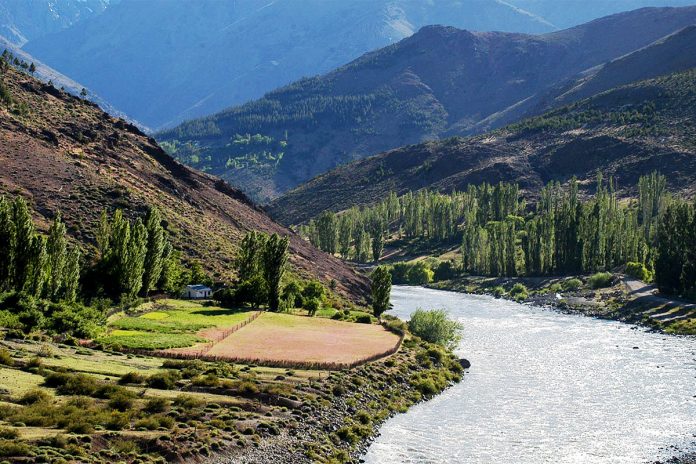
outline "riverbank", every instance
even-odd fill
[[[354,462],[377,433],[378,428],[387,418],[439,393],[462,378],[463,370],[455,357],[436,346],[408,337],[394,355],[352,369],[336,371],[280,368],[195,360],[172,360],[57,344],[46,338],[39,337],[35,340],[6,339],[0,342],[0,385],[2,389],[0,408],[0,456],[9,462],[172,463],[195,462],[235,463],[264,463]]]
[[[588,316],[619,321],[638,325],[668,334],[683,335],[696,335],[696,304],[656,295],[652,286],[625,276],[615,276],[612,286],[594,289],[588,284],[589,276],[565,277],[492,277],[469,276],[428,284],[428,288],[475,294],[483,294],[515,301],[553,308],[562,311],[581,313]],[[523,285],[527,292],[516,292],[512,289],[517,284]],[[565,285],[569,280],[577,280],[576,285]]]

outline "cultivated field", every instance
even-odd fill
[[[386,330],[381,325],[349,323],[320,318],[315,318],[273,313],[263,313],[258,319],[217,343],[207,352],[208,356],[224,357],[269,363],[328,364],[351,364],[378,356],[394,349],[400,340],[398,336]]]
[[[226,330],[239,324],[252,316],[252,311],[231,310],[213,306],[205,306],[199,302],[167,299],[143,305],[136,309],[144,314],[137,316],[118,316],[109,322],[110,332],[98,341],[107,345],[115,345],[130,349],[164,349],[186,347],[212,340],[218,340],[224,336]]]

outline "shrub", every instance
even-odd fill
[[[132,392],[126,391],[124,392],[118,392],[112,395],[110,400],[108,404],[110,408],[117,410],[121,412],[124,412],[132,408],[133,404],[133,397]]]
[[[561,284],[563,291],[575,291],[579,290],[582,286],[582,281],[576,278],[572,278],[570,279],[564,280]]]
[[[506,293],[504,288],[501,286],[497,286],[492,289],[492,295],[497,298],[499,298],[501,297]]]
[[[646,268],[644,264],[636,262],[630,262],[626,264],[626,274],[644,282],[651,282],[652,278],[651,272]]]
[[[412,266],[408,273],[408,280],[410,284],[415,285],[423,285],[432,282],[434,276],[434,272],[428,268],[426,264],[422,262],[418,262]]]
[[[599,272],[589,277],[588,282],[592,289],[606,288],[612,286],[614,277],[611,273],[607,272]]]
[[[4,348],[0,349],[0,364],[2,365],[9,366],[13,366],[14,364],[14,360],[8,350]]]
[[[31,451],[30,447],[25,443],[14,440],[0,440],[0,457],[15,457],[28,456]]]
[[[308,312],[309,316],[314,316],[321,308],[321,300],[317,298],[305,298],[304,303],[304,307]]]
[[[4,427],[0,427],[0,439],[15,439],[19,437],[19,434],[17,430],[10,428]]]
[[[51,373],[45,379],[45,385],[47,386],[56,388],[57,392],[64,395],[77,395],[90,396],[97,390],[97,383],[93,378],[85,374]]]
[[[452,279],[456,277],[458,273],[458,269],[454,262],[450,260],[440,262],[434,272],[434,280],[437,281],[448,280]]]
[[[165,412],[168,407],[168,401],[164,398],[155,397],[157,398],[151,398],[145,405],[143,409],[145,412],[152,413],[158,413]]]
[[[202,407],[204,405],[203,401],[190,395],[178,395],[173,401],[174,406],[183,408],[188,410]]]
[[[409,264],[401,262],[402,263],[396,263],[389,269],[392,274],[392,280],[393,284],[408,284],[408,274],[411,267]]]
[[[408,326],[411,333],[427,341],[445,346],[450,349],[455,347],[461,339],[460,333],[462,329],[461,323],[449,319],[446,313],[443,309],[431,310],[425,310],[418,308],[411,316]]]
[[[518,301],[526,300],[528,297],[528,291],[526,287],[521,283],[516,283],[509,292],[511,297]]]
[[[45,402],[50,401],[51,397],[46,391],[39,389],[34,389],[27,392],[22,396],[18,402],[23,405],[29,405],[41,402]]]
[[[361,314],[363,315],[359,315],[355,318],[355,322],[359,323],[370,324],[372,323],[372,318],[371,316],[366,314]]]
[[[408,327],[407,323],[398,319],[388,321],[383,324],[386,329],[398,335],[403,335]]]
[[[123,385],[132,384],[141,384],[145,382],[145,376],[142,375],[136,372],[130,372],[121,376],[118,383]]]
[[[176,383],[180,377],[179,373],[175,371],[168,371],[166,372],[162,372],[151,375],[147,380],[147,385],[152,388],[166,390],[171,390],[176,387]]]

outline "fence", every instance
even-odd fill
[[[261,312],[257,311],[246,320],[215,335],[215,339],[203,345],[196,352],[189,349],[185,352],[124,348],[120,349],[121,352],[138,355],[155,356],[164,358],[186,360],[193,360],[197,359],[212,362],[229,362],[241,364],[254,364],[269,367],[303,369],[332,370],[347,370],[394,354],[399,350],[406,334],[400,334],[397,342],[391,349],[347,363],[335,362],[305,361],[257,359],[229,356],[209,355],[207,354],[213,346],[243,327],[252,322],[260,316]]]

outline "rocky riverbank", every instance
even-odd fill
[[[381,424],[395,414],[406,412],[410,406],[436,395],[454,383],[460,381],[464,372],[459,361],[450,353],[437,346],[407,337],[400,351],[389,357],[348,371],[332,372],[325,380],[305,392],[310,399],[291,412],[293,418],[285,429],[276,431],[275,435],[268,434],[254,447],[241,449],[238,453],[219,455],[213,462],[221,464],[236,463],[259,463],[290,464],[320,462],[356,462],[377,435]]]
[[[484,294],[539,306],[550,307],[565,312],[581,313],[588,316],[619,321],[638,325],[669,334],[686,335],[696,335],[696,304],[655,295],[653,286],[635,281],[625,276],[614,276],[611,285],[603,288],[592,288],[589,282],[589,276],[565,277],[488,277],[470,276],[429,284],[430,288],[475,294]],[[525,286],[523,291],[514,292],[515,283]],[[566,285],[572,280],[574,285]]]

